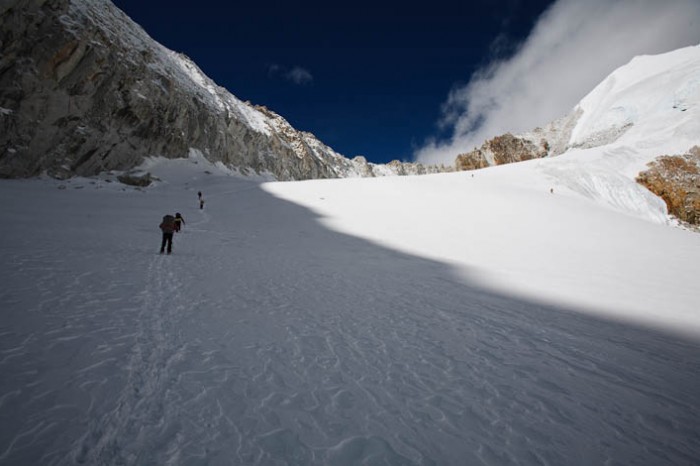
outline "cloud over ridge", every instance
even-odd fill
[[[612,71],[638,55],[662,53],[682,47],[700,44],[700,0],[687,0],[558,0],[542,14],[528,37],[509,58],[496,60],[474,73],[466,86],[453,89],[444,104],[441,124],[453,133],[447,141],[430,140],[414,153],[416,160],[425,163],[453,163],[456,156],[482,144],[486,139],[508,132],[527,131],[565,115],[589,92]]]

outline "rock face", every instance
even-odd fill
[[[349,160],[319,141],[311,134],[298,131],[274,112],[241,101],[206,77],[191,60],[159,45],[108,0],[4,0],[0,7],[0,177],[30,177],[45,173],[55,177],[90,176],[107,170],[127,170],[138,165],[148,156],[186,157],[191,149],[197,149],[212,161],[219,161],[244,173],[268,174],[279,180],[420,173],[439,169],[400,164],[390,167],[370,164],[360,159]]]
[[[665,201],[669,213],[684,222],[694,225],[700,225],[700,146],[695,146],[687,154],[671,156],[663,156],[649,164],[649,169],[639,174],[636,180]]]
[[[471,170],[550,156],[554,156],[562,154],[572,147],[568,145],[573,128],[583,112],[578,107],[570,115],[554,121],[543,128],[537,128],[531,132],[515,135],[509,133],[487,140],[480,148],[476,148],[470,152],[458,155],[455,161],[455,169],[459,171],[464,170]]]
[[[465,154],[458,155],[456,159],[455,164],[457,170],[471,170],[483,168],[494,165],[499,165],[517,162],[548,156],[549,146],[546,140],[542,139],[539,144],[535,144],[531,141],[508,133],[504,135],[498,136],[485,142],[481,148]]]

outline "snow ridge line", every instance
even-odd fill
[[[146,287],[143,291],[143,304],[135,325],[138,329],[131,355],[123,368],[126,373],[126,382],[117,399],[114,408],[104,416],[91,422],[86,433],[74,448],[72,456],[78,464],[143,464],[151,450],[140,443],[164,436],[165,441],[177,441],[166,429],[170,423],[166,420],[172,415],[168,411],[173,405],[166,402],[170,389],[178,380],[176,365],[182,359],[187,346],[182,343],[179,333],[174,331],[173,322],[182,311],[177,275],[166,257],[160,256],[151,260],[148,270]],[[157,464],[177,464],[177,458],[160,459]],[[166,447],[163,451],[178,451]]]

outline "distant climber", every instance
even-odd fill
[[[203,209],[204,204],[204,200],[201,191],[199,193],[198,191],[199,203],[200,210]]]
[[[167,245],[167,254],[171,254],[172,250],[172,246],[173,236],[175,229],[175,219],[176,218],[169,214],[164,216],[160,225],[159,226],[163,234],[160,252],[162,255],[164,253]]]
[[[180,232],[181,228],[185,223],[184,219],[179,212],[175,214],[174,223],[175,227],[174,231],[176,232]]]

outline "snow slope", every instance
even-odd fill
[[[148,168],[163,181],[141,192],[103,179],[60,182],[54,180],[2,181],[0,268],[2,315],[0,334],[0,464],[346,465],[693,464],[700,455],[700,349],[696,303],[700,235],[624,215],[572,194],[549,193],[533,164],[456,175],[265,184],[235,177],[195,156],[182,161],[153,160]],[[158,255],[160,216],[179,210],[188,223],[175,239],[173,256]],[[597,313],[583,312],[577,299],[597,308]],[[528,276],[538,299],[526,298]],[[199,211],[196,192],[204,191],[205,209]],[[269,191],[297,200],[295,204],[270,195]],[[354,236],[333,230],[356,228]]]
[[[187,160],[150,160],[146,168],[161,180],[145,190],[123,187],[108,173],[98,179],[0,181],[0,304],[0,464],[88,465],[489,465],[696,464],[700,455],[700,288],[700,235],[672,226],[661,202],[633,183],[634,170],[655,154],[688,148],[696,124],[697,100],[686,85],[684,110],[656,112],[630,119],[632,126],[558,157],[478,171],[417,177],[273,183],[241,178],[193,153]],[[173,256],[158,255],[160,217],[179,210],[187,224],[176,236]],[[587,106],[574,134],[590,143],[596,118],[586,120]],[[197,191],[204,192],[205,209],[198,209]],[[649,94],[659,81],[648,78]]]
[[[544,173],[555,159],[542,162],[483,170],[473,175],[465,173],[426,176],[417,178],[394,178],[379,182],[372,180],[309,181],[291,184],[270,184],[263,187],[270,192],[311,208],[329,228],[373,241],[385,247],[396,248],[403,252],[450,264],[468,279],[497,292],[608,315],[632,321],[700,335],[699,289],[694,283],[700,271],[700,239],[697,234],[652,223],[605,208],[567,190]],[[627,185],[617,186],[619,196],[639,196],[637,192],[626,192]],[[592,186],[609,181],[588,173]],[[648,212],[649,216],[662,215],[662,203],[651,203],[660,210]]]
[[[498,292],[579,309],[698,335],[700,331],[699,292],[692,282],[699,273],[697,235],[661,227],[670,223],[664,203],[634,180],[649,162],[662,155],[685,153],[700,142],[700,45],[655,56],[638,57],[614,72],[581,101],[573,113],[582,114],[572,131],[568,151],[560,156],[472,172],[415,179],[394,179],[379,183],[372,180],[331,182],[320,181],[268,185],[267,191],[312,209],[334,230],[355,235],[402,251],[454,265],[463,274]]]

